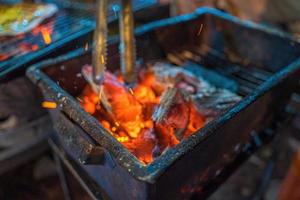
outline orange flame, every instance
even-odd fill
[[[198,129],[204,126],[204,118],[191,103],[187,102],[182,99],[174,104],[171,111],[168,114],[165,121],[159,123],[152,120],[152,115],[155,109],[160,104],[160,97],[166,89],[165,85],[156,81],[156,77],[151,70],[140,71],[140,76],[136,85],[131,89],[127,89],[124,85],[122,76],[117,76],[105,71],[103,86],[107,98],[112,108],[111,113],[108,113],[101,105],[99,97],[93,91],[91,87],[87,84],[80,97],[80,102],[85,111],[96,117],[103,127],[107,129],[113,137],[122,144],[141,161],[146,164],[152,162],[154,158],[161,154],[165,150],[178,144],[180,140],[187,137],[192,134]],[[180,136],[176,135],[180,132]]]
[[[50,44],[52,41],[51,35],[53,31],[53,22],[49,22],[48,24],[44,25],[37,26],[37,27],[32,30],[32,34],[35,36],[41,34],[45,44]]]

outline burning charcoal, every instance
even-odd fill
[[[170,66],[170,64],[158,63],[150,68],[140,70],[137,82],[130,88],[126,87],[122,77],[118,77],[110,72],[105,72],[101,88],[92,82],[91,67],[87,67],[83,69],[83,74],[91,84],[83,93],[83,100],[81,103],[85,110],[95,116],[99,121],[112,135],[135,155],[138,159],[147,164],[170,148],[176,145],[183,139],[188,137],[204,126],[208,122],[235,103],[240,100],[240,97],[226,90],[216,88],[201,78],[196,76],[189,71],[183,68]],[[96,92],[101,90],[106,95],[99,97]],[[109,109],[106,108],[105,104],[110,105]]]
[[[189,104],[190,108],[190,112],[188,124],[187,128],[184,134],[184,138],[186,138],[193,134],[199,129],[203,127],[208,120],[209,119],[202,114],[204,113],[199,112],[199,111],[193,103],[191,103]]]
[[[123,143],[128,149],[142,161],[147,164],[153,161],[153,150],[158,148],[157,145],[157,140],[152,128],[147,130],[143,131],[139,136],[130,142],[126,143]]]
[[[95,93],[93,91],[91,87],[86,87],[83,92],[82,94],[83,96],[81,102],[80,102],[82,107],[83,107],[85,111],[91,114],[94,114],[96,111],[96,104],[100,103],[99,102],[99,96]]]
[[[162,120],[170,110],[171,107],[175,101],[176,96],[178,92],[178,89],[176,88],[170,88],[166,90],[161,97],[161,101],[160,104],[153,114],[152,119],[157,122],[161,122]]]
[[[105,92],[104,92],[102,87],[98,85],[96,85],[93,79],[93,73],[92,75],[93,68],[91,66],[85,65],[82,69],[82,73],[85,79],[90,85],[95,94],[98,94],[100,100],[106,110],[111,114],[111,106],[108,101],[106,96]]]
[[[193,102],[200,113],[207,117],[215,117],[229,108],[242,99],[242,98],[228,90],[216,88],[206,81],[199,77],[195,77],[195,75],[189,71],[183,68],[171,66],[169,64],[161,63],[156,63],[153,68],[156,77],[159,82],[163,82],[167,85],[171,85],[178,88],[188,96],[193,99]]]
[[[100,97],[99,99],[105,109],[111,117],[116,122],[122,123],[122,126],[132,138],[136,138],[143,126],[141,121],[142,111],[142,107],[132,94],[128,91],[124,84],[115,76],[109,72],[105,72],[103,82],[101,87],[95,84],[92,78],[92,68],[89,66],[85,66],[82,71],[94,93],[100,93]],[[94,103],[94,107],[90,104],[85,104],[84,106],[88,105],[86,111],[91,113],[91,114],[95,112],[95,101]],[[84,102],[90,103],[90,101],[86,101]],[[89,98],[92,98],[90,94]]]
[[[160,147],[161,152],[162,152],[167,148],[171,146],[172,147],[176,145],[180,142],[176,137],[174,133],[173,128],[170,126],[165,126],[165,124],[161,123],[157,123],[155,127],[155,132],[157,136],[158,140],[158,143]]]
[[[143,109],[142,111],[142,106],[135,98],[127,89],[124,84],[119,81],[114,75],[108,72],[105,72],[105,76],[103,84],[103,90],[106,95],[108,102],[110,103],[112,112],[115,118],[118,122],[122,123],[122,125],[127,131],[130,136],[134,138],[138,137],[138,135],[143,126],[142,117]]]
[[[182,93],[176,88],[172,88],[170,89],[169,89],[162,95],[160,104],[154,113],[152,119],[156,122],[156,126],[162,126],[169,130],[169,133],[174,134],[177,140],[181,140],[186,129],[188,125],[189,117],[190,113],[189,102],[187,102],[184,98]],[[168,134],[163,131],[161,134]]]
[[[176,83],[176,78],[178,78],[178,76],[183,76],[192,77],[197,83],[198,81],[198,80],[194,78],[194,75],[188,71],[182,68],[173,66],[169,64],[165,63],[155,63],[152,69],[154,72],[156,80],[162,83],[168,84],[166,85],[169,87]]]
[[[138,86],[134,88],[134,95],[136,99],[140,102],[144,104],[153,103],[157,103],[157,99],[155,94],[153,90],[149,87],[141,85],[138,85]]]
[[[212,92],[210,91],[215,89],[216,88],[210,86],[210,84],[199,77],[197,77],[192,73],[184,68],[178,67],[163,63],[157,63],[153,66],[153,70],[156,78],[156,81],[161,83],[160,84],[165,84],[165,87],[175,87],[179,88],[183,92],[187,93],[188,95],[192,95],[197,93],[201,91],[201,93],[206,94]]]
[[[215,91],[209,94],[204,95],[200,93],[196,95],[195,94],[193,101],[199,111],[204,114],[208,117],[214,117],[217,115],[222,113],[228,109],[241,100],[241,97],[238,96],[227,90],[221,89],[216,89]]]
[[[154,111],[155,106],[158,104],[159,100],[153,90],[149,87],[141,85],[139,85],[133,89],[134,96],[137,100],[137,101],[143,105],[143,114],[142,114],[145,119],[151,119],[151,117]]]

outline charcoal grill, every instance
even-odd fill
[[[262,26],[242,21],[223,12],[208,8],[202,8],[193,13],[155,22],[136,29],[138,56],[143,62],[151,62],[155,60],[167,60],[175,64],[185,64],[203,67],[210,71],[218,74],[231,80],[234,84],[211,79],[217,84],[223,85],[242,96],[242,100],[232,108],[165,153],[148,165],[144,165],[104,129],[97,120],[85,112],[80,106],[75,97],[79,95],[86,83],[80,75],[82,65],[91,64],[91,53],[80,49],[58,58],[42,62],[30,68],[27,72],[28,77],[41,88],[46,100],[56,102],[57,108],[50,111],[60,140],[68,156],[77,161],[78,169],[83,171],[96,183],[99,188],[98,192],[104,190],[111,199],[189,199],[206,197],[226,178],[226,174],[249,155],[256,148],[262,145],[266,140],[267,136],[272,136],[272,131],[277,121],[281,119],[290,96],[296,86],[300,73],[300,44],[287,34]],[[119,67],[118,42],[116,38],[110,38],[108,65],[111,71]],[[194,73],[199,73],[196,66]]]

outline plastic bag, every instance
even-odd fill
[[[54,4],[39,4],[19,3],[21,4],[9,5],[0,5],[0,36],[15,36],[19,34],[25,33],[30,31],[38,25],[45,19],[50,17],[56,13],[58,9]]]

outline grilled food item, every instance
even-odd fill
[[[20,34],[25,33],[31,30],[47,18],[50,17],[57,12],[58,8],[52,4],[38,4],[22,3],[12,5],[0,5],[0,36],[14,36]]]

